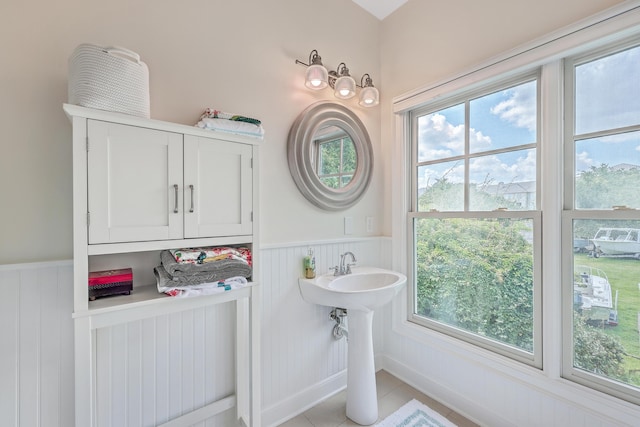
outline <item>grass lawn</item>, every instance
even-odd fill
[[[604,329],[607,333],[618,337],[626,352],[630,356],[625,357],[624,366],[629,375],[629,382],[640,387],[640,337],[638,329],[638,314],[640,310],[640,261],[632,258],[609,258],[605,257],[593,258],[585,254],[575,254],[574,264],[584,265],[600,269],[606,273],[612,290],[612,296],[615,302],[616,291],[618,291],[618,326],[605,326]]]

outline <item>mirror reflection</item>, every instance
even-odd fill
[[[354,144],[350,136],[342,129],[336,126],[327,126],[318,130],[314,136],[312,148],[316,174],[322,183],[329,188],[336,189],[342,188],[348,185],[351,181],[356,170],[357,164],[357,156]]]
[[[327,210],[342,210],[354,205],[364,195],[371,181],[373,166],[373,150],[367,130],[357,115],[343,105],[325,101],[321,101],[307,107],[297,118],[290,129],[287,144],[288,163],[292,178],[303,196],[319,208]]]

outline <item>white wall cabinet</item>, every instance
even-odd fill
[[[236,305],[236,357],[236,394],[172,419],[168,426],[189,426],[235,406],[240,423],[249,426],[260,426],[259,342],[259,287],[256,281],[259,273],[257,216],[258,198],[258,138],[202,130],[198,128],[64,104],[64,109],[72,122],[73,136],[74,297],[76,426],[96,426],[96,390],[98,349],[96,345],[96,331],[101,328],[233,301]],[[249,285],[243,288],[209,296],[178,299],[158,293],[152,268],[160,264],[159,253],[163,249],[244,244],[253,251],[253,270]],[[133,268],[134,283],[131,295],[107,297],[88,302],[88,272],[125,267]]]
[[[221,140],[95,120],[87,120],[87,128],[89,244],[161,240],[221,236],[248,235],[252,234],[252,146]]]

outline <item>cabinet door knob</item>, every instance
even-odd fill
[[[194,185],[189,185],[191,196],[191,204],[190,211],[188,212],[193,213],[194,211]]]
[[[179,186],[176,184],[173,185],[174,189],[175,199],[174,206],[174,213],[178,213],[178,200]]]

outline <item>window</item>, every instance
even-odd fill
[[[541,367],[540,269],[540,250],[541,216],[537,207],[538,193],[538,127],[539,117],[538,74],[530,74],[413,111],[410,115],[412,131],[412,208],[409,215],[413,252],[413,283],[411,307],[411,320],[533,365]]]
[[[339,128],[331,125],[330,127],[322,130],[322,137],[314,141],[317,174],[323,184],[330,188],[339,189],[348,185],[351,181],[356,170],[357,162],[355,147],[352,140],[344,131]]]
[[[567,60],[565,72],[565,103],[567,107],[565,138],[565,194],[563,219],[565,241],[563,284],[565,314],[564,319],[565,360],[564,371],[568,378],[640,404],[640,247],[640,45],[636,39],[635,44],[629,43]]]

